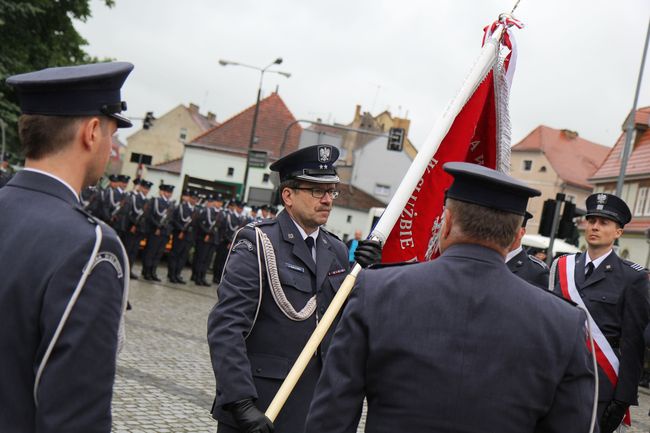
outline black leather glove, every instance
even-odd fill
[[[623,419],[627,410],[628,405],[622,402],[616,400],[612,400],[608,405],[604,411],[600,421],[600,433],[612,433],[619,426]]]
[[[252,399],[245,399],[230,404],[225,407],[232,415],[239,428],[242,433],[271,433],[274,431],[274,427],[272,423],[254,404]]]
[[[376,264],[381,262],[382,254],[382,248],[379,241],[373,240],[359,240],[357,247],[354,253],[354,257],[356,262],[365,268],[372,264]]]

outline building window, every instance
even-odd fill
[[[227,171],[227,175],[228,177],[232,177],[234,174],[234,167],[229,167]]]
[[[523,163],[523,170],[526,171],[531,171],[532,167],[532,160],[524,160]]]
[[[264,183],[268,183],[269,182],[270,174],[266,173],[264,173],[263,176],[262,182]]]
[[[376,183],[374,191],[375,195],[382,196],[386,197],[390,195],[390,186],[387,185],[377,184]]]
[[[181,128],[180,131],[179,137],[181,141],[185,141],[187,137],[187,128]]]
[[[646,216],[650,216],[650,197],[646,197],[646,201],[643,214]],[[644,188],[647,189],[649,188]],[[648,195],[647,193],[646,195]]]
[[[347,219],[346,221],[347,223],[351,223],[352,221],[352,215],[347,215]]]
[[[639,188],[635,207],[634,214],[636,216],[642,216],[645,209],[647,208],[646,203],[648,196],[648,186]]]
[[[540,172],[542,172],[543,173],[547,171],[546,167],[544,166],[542,166],[539,171]]]

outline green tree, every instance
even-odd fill
[[[0,75],[0,117],[7,125],[6,129],[8,149],[15,153],[18,149],[17,129],[16,124],[20,113],[16,96],[12,89],[5,84],[7,76],[54,66],[65,66],[99,61],[86,53],[83,48],[88,43],[76,30],[73,25],[74,20],[86,21],[91,15],[89,0],[0,0]],[[114,0],[104,0],[105,5],[111,8],[114,4]]]

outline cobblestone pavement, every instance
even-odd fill
[[[113,433],[191,433],[216,432],[216,423],[209,413],[213,399],[215,386],[206,338],[207,316],[216,299],[216,287],[198,287],[191,283],[183,286],[165,282],[154,284],[140,280],[131,283],[130,300],[134,310],[127,312],[126,322],[127,342],[119,357],[113,404]],[[647,413],[650,406],[650,391],[641,388],[639,407],[632,408],[633,426],[627,433],[650,433],[650,418]],[[161,266],[159,274],[166,274]],[[363,431],[363,417],[359,432]]]

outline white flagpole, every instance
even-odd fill
[[[464,83],[459,93],[434,127],[423,147],[418,153],[373,232],[372,236],[384,243],[401,213],[409,198],[458,114],[496,62],[498,57],[501,36],[503,29],[503,24],[487,39],[478,57]],[[265,415],[273,422],[276,418],[305,369],[343,306],[353,287],[356,277],[361,270],[361,266],[356,264],[350,273],[343,282],[322,318],[266,411]]]

